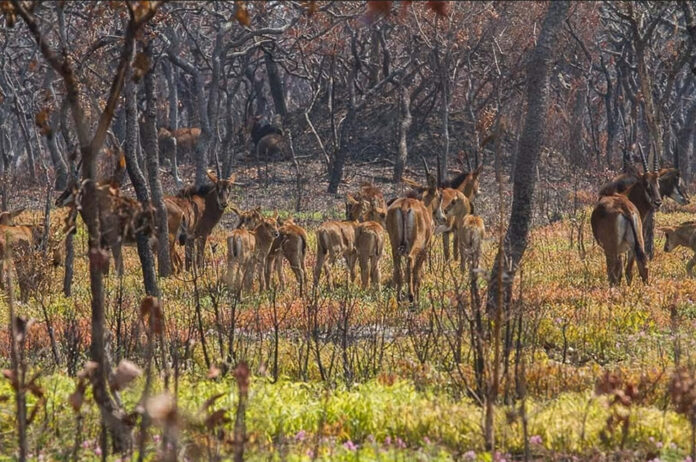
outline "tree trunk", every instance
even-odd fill
[[[343,176],[343,170],[350,146],[349,136],[352,131],[352,127],[355,116],[355,111],[351,107],[346,115],[340,130],[340,138],[338,144],[338,148],[331,163],[331,168],[329,178],[328,192],[333,194],[337,193],[339,185]]]
[[[55,173],[55,182],[54,186],[56,190],[63,191],[67,187],[68,173],[67,165],[59,150],[55,136],[59,121],[59,113],[54,111],[51,117],[49,130],[45,133],[47,146],[48,147]],[[51,95],[54,101],[56,101],[56,95],[51,83],[54,76],[54,72],[50,67],[44,79],[44,87]]]
[[[127,172],[135,191],[136,197],[143,207],[149,207],[150,204],[146,181],[137,159],[138,131],[137,117],[138,117],[136,85],[129,77],[124,88],[125,98],[125,117],[126,121],[125,138],[125,155]],[[137,249],[143,273],[145,291],[149,295],[158,296],[158,289],[153,256],[147,237],[139,234],[136,238]]]
[[[179,124],[177,75],[176,70],[169,61],[163,59],[162,64],[164,69],[168,87],[168,102],[169,106],[168,123],[169,130],[176,130]],[[166,143],[164,148],[167,153],[171,163],[171,174],[175,181],[177,187],[181,187],[182,182],[178,174],[178,162],[177,153],[178,147],[173,136],[170,143]]]
[[[549,76],[552,56],[556,45],[554,37],[569,8],[568,1],[551,2],[534,49],[527,64],[527,111],[524,128],[518,144],[515,166],[515,176],[513,188],[513,200],[508,228],[504,239],[503,248],[499,249],[489,282],[488,295],[488,313],[494,312],[499,294],[505,292],[506,287],[500,287],[498,281],[502,280],[504,286],[511,286],[513,278],[527,245],[529,228],[532,215],[533,197],[536,179],[536,168],[544,137],[544,130],[548,107]],[[501,279],[499,273],[504,266],[507,274]]]
[[[394,167],[393,180],[396,183],[401,182],[404,173],[408,155],[408,145],[407,140],[408,136],[408,132],[412,123],[412,116],[410,110],[410,95],[407,89],[402,84],[399,88],[400,113],[401,119],[399,125],[399,132],[398,151]]]
[[[565,18],[569,8],[569,2],[564,1],[551,2],[544,19],[538,39],[527,64],[527,111],[524,128],[518,144],[513,189],[513,201],[508,229],[499,249],[490,275],[487,298],[487,309],[489,316],[494,315],[494,340],[495,344],[493,372],[494,376],[489,378],[489,391],[486,398],[487,403],[484,433],[486,446],[490,450],[495,447],[495,435],[493,425],[493,404],[497,398],[499,383],[499,352],[500,332],[506,331],[502,327],[500,322],[507,322],[507,316],[501,314],[508,311],[514,276],[526,248],[532,212],[533,197],[536,178],[536,169],[544,137],[544,130],[549,102],[549,78],[555,46],[554,36]]]
[[[285,94],[282,80],[279,73],[277,64],[273,61],[273,57],[270,50],[264,50],[265,67],[268,75],[268,79],[271,95],[273,99],[276,113],[279,114],[284,121],[287,115],[287,110],[285,98]]]
[[[152,200],[152,204],[156,211],[156,225],[158,244],[158,270],[161,277],[168,277],[172,272],[169,248],[167,213],[164,203],[161,183],[159,177],[159,153],[157,133],[157,112],[156,85],[153,65],[144,78],[144,84],[146,99],[146,107],[143,139],[145,148],[149,182]],[[145,53],[149,58],[150,62],[154,62],[152,50],[152,43],[148,42],[145,46]]]

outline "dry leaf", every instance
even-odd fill
[[[209,379],[215,379],[219,377],[221,373],[221,369],[212,364],[208,372],[207,377]]]
[[[204,421],[204,425],[210,430],[222,424],[230,422],[230,418],[226,417],[227,409],[219,409],[210,414]]]
[[[78,372],[77,377],[80,379],[91,379],[91,378],[98,368],[98,363],[94,361],[88,361],[85,365],[82,371]]]
[[[177,420],[176,402],[170,394],[166,393],[162,393],[162,394],[154,396],[148,399],[145,406],[146,411],[152,420],[157,424],[162,426],[175,424]]]
[[[245,1],[236,1],[236,7],[234,15],[235,19],[241,24],[245,26],[250,26],[251,21],[248,10]]]
[[[119,364],[115,370],[110,384],[113,389],[117,391],[123,389],[127,386],[134,380],[142,374],[142,370],[135,364],[129,360],[123,359]]]
[[[205,401],[201,406],[199,410],[200,414],[204,412],[217,401],[217,400],[225,395],[225,393],[220,393],[212,396]]]
[[[133,81],[139,82],[142,77],[149,71],[150,67],[150,62],[149,58],[146,54],[142,53],[137,53],[133,62]]]
[[[449,9],[449,2],[441,0],[428,0],[425,6],[440,16],[447,16]]]
[[[163,329],[163,312],[158,299],[151,296],[147,296],[142,300],[140,309],[141,319],[147,328],[152,330],[153,333],[158,334],[162,333]]]
[[[390,14],[393,1],[379,0],[371,0],[367,2],[367,16],[372,20],[373,20],[381,16],[386,16]]]

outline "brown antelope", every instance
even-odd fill
[[[123,274],[122,245],[134,245],[136,241],[136,235],[140,232],[149,238],[151,245],[155,245],[154,210],[151,206],[143,208],[141,203],[133,199],[121,196],[117,187],[108,182],[99,182],[96,187],[96,197],[99,212],[100,242],[101,247],[110,249],[114,259],[114,265],[119,275]],[[75,180],[56,200],[56,206],[71,208],[65,220],[65,232],[74,232],[77,213],[82,211],[83,189]],[[104,272],[109,272],[107,267]]]
[[[380,189],[369,183],[363,183],[359,191],[354,195],[348,194],[346,200],[346,220],[369,221],[376,221],[383,224],[386,217],[386,213],[387,205]]]
[[[472,171],[461,173],[455,177],[440,184],[442,191],[442,205],[443,209],[447,207],[452,200],[457,197],[457,193],[462,193],[467,200],[468,213],[473,215],[474,211],[473,200],[479,193],[479,177],[484,165],[481,165]],[[443,247],[443,253],[445,261],[449,261],[450,257],[450,237],[451,231],[442,231]],[[412,194],[419,198],[427,188],[412,180],[405,178],[404,182],[412,187]],[[455,232],[453,246],[453,256],[456,261],[459,257],[458,252],[460,246],[457,241],[457,236]]]
[[[379,267],[379,261],[382,257],[384,244],[384,228],[378,221],[366,221],[358,224],[355,231],[355,246],[361,274],[361,284],[363,289],[366,289],[370,283],[374,289],[380,290],[381,286],[381,277]]]
[[[610,196],[616,194],[624,194],[635,206],[639,212],[643,224],[646,218],[649,213],[658,209],[662,203],[662,198],[658,184],[658,173],[647,172],[642,174],[635,172],[621,174],[605,185],[600,190],[600,196]]]
[[[282,270],[282,258],[288,261],[298,283],[300,292],[300,297],[304,296],[304,290],[307,280],[305,262],[307,250],[307,243],[308,237],[306,231],[301,227],[295,224],[291,218],[283,220],[278,219],[279,229],[278,227],[279,235],[274,241],[269,252],[266,268],[266,285],[270,287],[273,270],[275,270],[281,289],[284,289],[284,278]]]
[[[428,172],[426,164],[426,172],[428,180],[428,189],[423,192],[422,200],[410,197],[400,198],[394,201],[389,207],[387,211],[386,225],[391,245],[394,264],[393,275],[396,286],[397,296],[400,300],[402,283],[401,258],[406,257],[405,276],[408,288],[408,296],[411,303],[415,300],[419,292],[421,267],[425,259],[434,229],[433,220],[439,224],[445,220],[442,211],[442,195],[435,178]]]
[[[22,213],[25,209],[25,207],[21,207],[12,211],[6,211],[0,212],[0,225],[9,226],[13,225],[13,220]]]
[[[455,243],[458,247],[460,258],[460,267],[463,272],[468,261],[473,269],[477,267],[480,254],[482,241],[485,234],[485,227],[482,219],[478,216],[470,214],[470,204],[464,193],[458,192],[446,207],[442,207],[446,218],[446,224],[440,226],[436,229],[436,233],[451,231],[455,237]]]
[[[326,275],[329,289],[333,289],[333,279],[331,273],[331,267],[339,257],[343,257],[348,268],[349,272],[349,282],[355,281],[355,262],[356,258],[355,243],[355,236],[357,221],[326,221],[316,230],[317,244],[316,260],[313,277],[313,286],[316,288],[323,270]]]
[[[678,169],[674,168],[662,168],[657,172],[658,178],[659,192],[661,197],[668,197],[681,205],[685,205],[690,203],[690,199],[686,191],[686,187]],[[615,193],[622,193],[630,186],[636,183],[640,178],[641,174],[634,170],[633,172],[625,173],[617,176],[610,182],[605,185],[600,192],[600,195],[609,195]]]
[[[627,283],[631,283],[634,260],[637,260],[640,276],[644,283],[648,282],[647,258],[644,249],[643,231],[641,216],[639,210],[629,198],[632,190],[638,188],[639,182],[630,187],[622,194],[615,194],[601,197],[594,209],[591,216],[591,225],[595,239],[603,249],[605,254],[608,276],[610,285],[619,285],[622,275],[622,267],[621,254],[628,253],[625,270]],[[658,195],[659,191],[655,188]]]
[[[158,131],[158,137],[160,142],[167,139],[175,139],[178,147],[182,148],[188,152],[191,152],[195,146],[201,134],[201,129],[196,127],[185,127],[173,130],[165,127],[161,127]]]
[[[183,221],[186,231],[186,238],[187,244],[192,246],[193,252],[193,258],[197,267],[202,267],[204,259],[204,252],[208,237],[221,218],[228,204],[235,176],[233,175],[226,179],[219,180],[214,173],[208,172],[207,174],[212,183],[197,187],[189,187],[182,190],[175,197],[169,196],[165,198],[165,203],[169,203],[168,207],[175,211],[176,217],[173,221]],[[187,254],[187,269],[190,263]]]
[[[659,230],[665,233],[666,239],[664,249],[665,252],[670,252],[679,246],[683,246],[690,249],[695,253],[687,263],[686,267],[687,273],[690,277],[694,277],[693,268],[696,263],[696,221],[682,222],[678,227],[663,227]]]
[[[277,216],[270,218],[262,218],[260,222],[253,230],[238,228],[232,231],[227,238],[227,282],[240,292],[243,286],[250,289],[252,278],[258,271],[259,277],[260,290],[264,290],[266,281],[266,261],[272,245],[278,235]]]

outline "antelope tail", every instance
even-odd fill
[[[182,246],[186,244],[186,221],[185,217],[182,217],[182,219],[176,235],[176,241]]]
[[[637,218],[634,214],[629,214],[626,218],[628,219],[634,238],[634,252],[638,261],[642,262],[646,262],[646,257],[645,252],[643,247],[642,236],[639,236],[636,229],[636,224],[635,220],[641,218]]]
[[[329,245],[327,233],[323,231],[319,233],[318,240],[318,249],[317,254],[323,254],[321,255],[328,253],[329,249]]]
[[[241,238],[237,236],[235,236],[233,242],[233,249],[232,247],[233,256],[236,258],[240,256],[242,252],[242,245]]]
[[[399,216],[397,221],[398,231],[400,242],[398,249],[400,255],[404,256],[408,254],[409,248],[409,244],[408,239],[410,235],[410,232],[413,226],[413,213],[410,209],[405,211],[402,209],[398,209],[397,212]]]

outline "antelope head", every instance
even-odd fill
[[[428,209],[432,212],[432,216],[436,224],[441,224],[445,222],[445,217],[442,210],[442,191],[439,187],[436,177],[430,173],[430,172],[424,158],[423,161],[425,167],[427,179],[427,188],[423,193],[422,200]]]
[[[8,211],[0,212],[0,225],[4,225],[9,226],[13,224],[13,220],[20,214],[25,210],[25,207],[21,207],[12,211]]]
[[[659,177],[658,173],[653,173],[649,172],[645,173],[641,176],[641,181],[643,188],[645,192],[646,199],[653,209],[656,210],[661,206],[662,202],[661,194],[660,194],[658,182]]]
[[[229,197],[231,193],[232,187],[234,185],[235,175],[233,174],[227,179],[219,180],[214,172],[208,171],[207,174],[208,177],[214,185],[215,189],[217,204],[220,210],[224,210],[228,205],[229,201]]]

